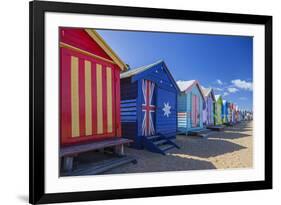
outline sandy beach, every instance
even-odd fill
[[[136,164],[128,164],[106,172],[106,174],[123,173],[157,172],[162,171],[200,170],[209,169],[245,168],[252,167],[253,150],[252,147],[253,142],[252,131],[252,122],[242,122],[232,127],[227,127],[222,131],[214,131],[210,133],[208,137],[203,138],[201,137],[178,135],[174,141],[180,146],[180,149],[173,149],[169,151],[166,156],[154,153],[144,150],[138,150],[130,148],[125,148],[125,152],[127,155],[136,156],[138,163]]]
[[[129,163],[110,170],[102,174],[142,173],[149,172],[174,171],[199,170],[213,169],[244,168],[248,168],[252,167],[253,150],[252,147],[253,142],[252,131],[252,121],[247,122],[242,122],[232,127],[227,127],[221,131],[211,131],[207,137],[205,137],[178,135],[173,141],[181,148],[179,149],[174,148],[168,151],[166,155],[150,152],[144,149],[141,150],[125,147],[125,155],[136,158],[137,164]],[[106,160],[110,159],[110,155],[105,155],[99,152],[89,152],[80,155],[74,159],[74,172],[70,173],[62,173],[62,176],[67,175],[91,175],[93,164],[101,160]]]

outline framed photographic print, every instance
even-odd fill
[[[161,196],[266,189],[272,188],[272,16],[207,12],[68,3],[32,1],[30,5],[30,203],[34,204]]]

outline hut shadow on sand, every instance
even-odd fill
[[[211,139],[237,139],[251,136],[252,135],[242,133],[238,133],[234,131],[232,132],[233,131],[228,131],[224,133],[219,133],[211,134],[206,138]]]
[[[228,127],[223,131],[225,132],[212,132],[208,137],[208,138],[215,139],[230,139],[228,140],[243,138],[247,137],[252,136],[252,132],[251,134],[252,129],[250,125],[243,123],[245,122],[241,122],[241,123],[234,127]]]
[[[132,164],[132,163],[109,170],[100,174],[119,174],[142,173],[146,173],[176,171],[201,170],[216,169],[212,162],[202,159],[197,159],[184,155],[180,155],[174,154],[176,149],[171,150],[171,153],[169,153],[165,156],[157,153],[150,152],[146,150],[139,150],[126,147],[126,152],[131,155],[135,155],[137,159],[137,164]],[[62,173],[62,176],[74,176],[93,175],[92,170],[92,166],[96,163],[96,159],[93,156],[93,152],[89,152],[83,154],[76,158],[74,165],[77,169],[78,166],[80,168],[71,173]],[[95,152],[95,156],[101,160],[100,156],[105,160],[109,160],[110,156],[100,154]]]
[[[129,164],[125,166],[119,167],[115,169],[109,171],[103,174],[118,174],[139,173],[146,173],[151,172],[149,173],[158,172],[180,171],[197,170],[203,170],[216,169],[216,168],[213,164],[213,163],[203,160],[190,158],[183,155],[179,155],[169,154],[165,156],[157,154],[159,156],[152,161],[147,160],[147,158],[138,158],[138,162],[136,166]]]
[[[240,132],[245,132],[252,131],[252,129],[247,127],[242,127],[244,128],[232,128],[228,129],[231,131]]]
[[[214,157],[228,153],[229,153],[243,149],[247,148],[246,147],[230,142],[226,140],[218,139],[200,139],[196,138],[198,139],[191,138],[193,139],[186,140],[186,143],[178,143],[181,144],[181,149],[177,150],[175,150],[174,154],[183,154],[187,155],[191,157],[196,157],[205,158]]]

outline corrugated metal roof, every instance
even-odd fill
[[[131,77],[148,69],[154,66],[163,62],[163,60],[159,60],[154,63],[137,68],[133,69],[132,69],[120,74],[120,78],[122,79],[124,78]]]
[[[220,95],[215,95],[216,102],[221,96],[222,95]]]
[[[204,96],[207,97],[210,93],[212,90],[212,88],[204,88],[201,86]]]
[[[180,80],[176,82],[178,86],[179,87],[181,92],[182,92],[190,88],[195,82],[195,80],[183,81]]]

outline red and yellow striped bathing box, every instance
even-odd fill
[[[126,69],[126,66],[97,33],[97,32],[91,29],[60,28],[60,119],[60,133],[62,145],[70,144],[93,140],[101,140],[106,138],[121,137],[120,112],[120,72]]]

